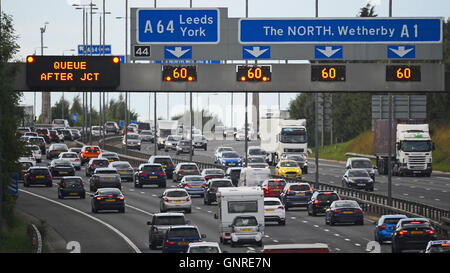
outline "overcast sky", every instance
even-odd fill
[[[40,28],[48,21],[44,35],[44,55],[71,55],[77,53],[69,51],[82,43],[82,12],[74,8],[72,4],[87,4],[91,0],[0,0],[3,12],[12,16],[15,29],[19,39],[20,50],[15,59],[24,61],[26,56],[35,53],[40,55]],[[249,17],[266,17],[270,18],[281,17],[315,17],[315,0],[249,0]],[[393,0],[393,17],[444,17],[446,21],[450,15],[450,0]],[[375,13],[380,17],[387,17],[389,13],[389,0],[319,0],[319,17],[355,17],[361,8],[368,2],[375,6]],[[125,0],[106,0],[106,10],[112,13],[106,17],[106,44],[112,44],[112,55],[125,55],[125,27],[124,20],[115,17],[125,16]],[[193,0],[193,7],[228,7],[228,17],[245,17],[245,0]],[[228,125],[230,121],[229,110],[223,108],[224,102],[230,105],[231,95],[229,94],[209,95],[210,109],[220,116]],[[138,113],[141,120],[146,120],[149,116],[149,95],[145,93],[133,93],[131,97],[131,108]],[[183,110],[185,99],[184,93],[178,94],[173,93],[169,95],[170,115],[175,115]],[[235,110],[234,119],[238,127],[244,123],[243,113],[244,94],[234,94],[234,100]],[[190,0],[157,0],[157,7],[169,7],[184,8],[189,7]],[[277,107],[279,95],[266,93],[260,95],[260,103],[262,108],[271,107]],[[161,92],[158,96],[158,116],[166,118],[167,108],[167,94]],[[154,0],[128,0],[128,7],[154,7]],[[98,44],[99,30],[99,16],[94,14],[93,33],[94,44]],[[297,94],[281,94],[281,109],[287,109],[289,101],[294,98]],[[34,93],[25,93],[21,104],[34,105]],[[198,95],[200,107],[207,107],[208,93]],[[41,110],[41,93],[36,94],[36,109],[39,116]],[[52,95],[52,104],[59,100],[62,94],[55,91]],[[98,109],[98,94],[93,94],[93,106]],[[71,101],[76,93],[65,93],[65,98]],[[102,10],[103,0],[92,0]],[[118,97],[119,93],[110,93],[109,98]],[[194,93],[194,109],[197,104],[197,95]],[[150,114],[153,118],[153,108]],[[222,116],[225,111],[228,116]],[[249,96],[249,105],[252,97]]]

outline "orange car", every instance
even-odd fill
[[[84,146],[80,152],[82,164],[86,163],[87,161],[88,163],[91,158],[97,158],[102,152],[99,146]]]

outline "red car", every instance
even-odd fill
[[[261,186],[264,192],[264,197],[279,197],[284,188],[286,184],[286,181],[283,179],[268,179],[263,182]]]

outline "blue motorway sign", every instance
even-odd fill
[[[192,46],[166,46],[165,49],[164,54],[164,58],[167,59],[192,59]]]
[[[137,43],[142,44],[218,44],[220,39],[219,30],[219,9],[214,9],[137,9]]]
[[[78,55],[91,55],[91,47],[92,49],[92,55],[103,55],[103,53],[106,55],[110,55],[111,53],[111,45],[105,45],[105,47],[102,46],[104,45],[92,45],[92,47],[89,45],[85,45],[83,49],[83,45],[78,45]],[[104,51],[103,49],[104,47]]]
[[[72,122],[75,122],[73,123],[77,122],[78,118],[78,114],[77,113],[73,113],[72,116]]]
[[[343,50],[342,46],[315,46],[315,59],[342,59],[343,57]]]
[[[401,46],[397,45],[399,46],[387,46],[387,53],[388,59],[411,59],[415,58],[415,46],[413,45],[405,45]]]
[[[270,59],[271,54],[270,53],[270,46],[244,46],[243,49],[243,59]]]
[[[7,195],[12,195],[17,196],[18,194],[18,174],[16,173],[14,173],[11,178],[10,183],[8,186],[7,193]]]
[[[391,44],[414,43],[442,43],[442,18],[377,18],[371,18],[319,19],[240,19],[239,26],[239,40],[241,44],[284,43],[290,43],[294,44],[309,43],[317,44],[330,43],[387,43]]]

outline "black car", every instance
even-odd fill
[[[424,218],[405,218],[399,220],[396,227],[392,237],[392,253],[399,253],[405,250],[414,250],[425,251],[429,241],[437,240],[437,236],[433,227],[428,219]]]
[[[87,165],[85,170],[86,176],[91,176],[94,172],[96,168],[105,168],[109,166],[109,161],[108,159],[98,158],[92,158]]]
[[[46,152],[46,143],[44,138],[42,137],[30,137],[29,136],[28,141],[30,144],[39,146],[40,150],[41,150],[41,154],[45,154]]]
[[[24,175],[24,185],[25,187],[29,187],[30,185],[43,184],[47,186],[48,187],[52,187],[53,183],[52,182],[52,176],[48,168],[47,167],[37,166],[33,166],[29,168],[28,169]]]
[[[183,213],[157,213],[152,216],[152,221],[146,223],[150,226],[149,233],[149,248],[154,250],[161,246],[163,241],[165,232],[167,231],[169,227],[174,226],[181,225],[185,225],[189,224],[189,221],[186,221]]]
[[[157,185],[161,188],[166,188],[166,174],[164,170],[160,164],[153,164],[147,163],[145,164],[141,164],[138,169],[135,173],[134,178],[135,187],[140,188],[144,185]]]
[[[95,191],[99,188],[117,188],[121,190],[121,180],[120,176],[116,170],[111,168],[98,168],[90,178],[89,180],[90,184],[90,190],[91,192]]]
[[[364,189],[369,191],[373,191],[374,189],[374,182],[367,171],[364,169],[348,169],[343,176],[342,181],[342,186],[345,187],[357,189]]]
[[[153,164],[157,163],[161,164],[165,171],[168,179],[172,179],[173,177],[173,172],[175,168],[175,166],[170,156],[151,156],[148,162]]]
[[[308,215],[311,215],[316,216],[317,213],[325,213],[326,209],[328,209],[333,201],[340,200],[340,198],[338,194],[334,191],[316,191],[312,195],[307,207]]]
[[[64,152],[68,152],[69,149],[68,148],[66,144],[51,144],[48,149],[47,151],[46,158],[50,160],[56,158],[58,158],[59,154],[63,153]]]
[[[204,194],[204,204],[209,205],[213,202],[216,202],[217,199],[216,194],[219,187],[234,187],[230,179],[210,179],[207,183],[207,185]]]
[[[177,144],[175,150],[177,155],[184,153],[188,153],[187,154],[191,153],[193,156],[194,152],[193,148],[191,145],[191,141],[187,140],[180,140]]]
[[[72,164],[69,161],[56,159],[52,161],[50,165],[50,170],[53,177],[60,176],[74,176],[75,174],[75,169]]]
[[[225,178],[230,179],[235,187],[236,185],[237,187],[239,179],[242,168],[243,167],[228,167],[225,174]]]
[[[60,140],[58,132],[55,130],[49,130],[50,136],[50,138],[51,142],[58,143],[60,142]]]
[[[97,213],[100,210],[117,210],[121,213],[125,213],[125,200],[124,196],[120,190],[116,188],[99,188],[93,195],[91,201],[91,209],[93,213]]]
[[[312,189],[309,183],[286,183],[280,195],[280,199],[285,206],[286,212],[289,208],[298,207],[304,207],[308,206],[310,200],[312,195]]]
[[[36,134],[37,132],[39,137],[43,137],[46,143],[49,144],[50,144],[51,140],[50,137],[50,133],[48,129],[46,128],[40,128],[36,129]]]
[[[58,183],[58,198],[61,199],[65,199],[63,198],[67,196],[74,197],[79,197],[83,199],[85,198],[85,193],[84,182],[81,177],[77,176],[66,176],[61,179],[60,183]]]
[[[64,136],[64,140],[66,140],[73,141],[74,139],[74,137],[70,129],[62,129],[61,132]]]
[[[332,226],[338,223],[352,223],[360,225],[364,225],[364,220],[363,213],[361,208],[357,202],[353,200],[338,200],[333,202],[330,206],[330,208],[326,211],[325,224],[328,224]]]

